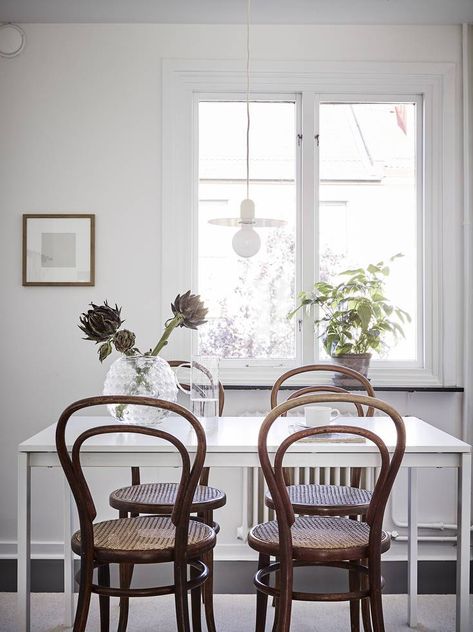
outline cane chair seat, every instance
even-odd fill
[[[109,499],[111,506],[116,509],[133,513],[168,513],[175,504],[179,485],[175,483],[162,482],[164,483],[145,483],[121,488],[112,492]],[[196,512],[212,511],[225,505],[226,501],[226,494],[217,488],[203,485],[198,485],[194,494],[191,511]]]
[[[316,513],[320,515],[361,515],[367,512],[372,495],[369,491],[355,487],[347,486],[312,484],[299,484],[297,485],[289,485],[287,489],[290,501],[296,514],[311,514]],[[269,508],[274,509],[274,504],[270,492],[266,492],[265,503]]]
[[[119,562],[125,557],[128,562],[161,561],[172,560],[174,556],[176,529],[169,516],[141,516],[132,518],[124,518],[100,522],[93,525],[94,545],[94,558],[100,561]],[[215,532],[210,526],[195,520],[190,520],[186,553],[188,559],[192,559],[213,548],[216,540]],[[81,555],[81,534],[79,530],[72,535],[71,545],[73,550],[76,554]]]
[[[306,558],[323,559],[329,550],[330,559],[335,560],[360,559],[366,557],[368,551],[370,528],[366,522],[360,522],[346,518],[318,516],[298,516],[291,528],[293,558],[308,559]],[[271,555],[277,555],[279,551],[279,534],[277,521],[271,521],[254,526],[250,533],[248,540],[249,545],[256,550]],[[381,552],[388,550],[390,546],[390,534],[383,531],[381,537]]]

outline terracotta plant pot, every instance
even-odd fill
[[[368,353],[360,354],[355,354],[351,353],[336,356],[332,356],[332,362],[349,368],[359,372],[364,376],[367,377],[370,362],[372,354]],[[355,380],[342,374],[334,374],[332,380],[335,385],[340,387],[359,386],[359,383]]]

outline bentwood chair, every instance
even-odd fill
[[[334,485],[327,481],[323,484],[315,483],[305,480],[303,484],[291,484],[291,472],[285,469],[285,477],[289,497],[295,513],[305,515],[338,516],[360,516],[364,517],[367,513],[372,493],[368,490],[360,488],[361,480],[361,468],[351,468],[349,485]],[[290,378],[304,374],[321,373],[326,373],[347,378],[370,397],[375,397],[374,389],[366,377],[351,368],[333,364],[316,364],[303,366],[290,370],[281,375],[274,384],[271,393],[271,409],[275,408],[278,403],[278,399],[281,388]],[[327,384],[321,384],[299,388],[290,394],[286,401],[294,399],[303,395],[322,393],[349,393],[344,387]],[[353,600],[350,604],[350,615],[352,627],[356,629],[359,625],[359,605]],[[362,604],[362,613],[365,632],[370,632],[368,604],[365,600]],[[365,417],[365,409],[361,404],[354,402],[353,406],[358,417]],[[265,505],[274,510],[274,505],[270,492],[265,495]],[[366,417],[373,417],[374,409],[369,405],[366,410]]]
[[[251,530],[248,541],[250,546],[259,553],[258,570],[254,580],[257,590],[256,632],[264,632],[268,595],[276,598],[275,623],[273,630],[277,632],[290,632],[292,601],[343,601],[358,602],[365,599],[369,601],[374,632],[384,632],[384,627],[381,592],[383,582],[380,571],[382,554],[390,548],[390,535],[382,529],[385,507],[405,451],[405,428],[401,417],[391,406],[380,400],[359,395],[337,393],[333,394],[301,396],[276,406],[266,417],[261,427],[258,440],[259,457],[264,476],[272,497],[277,519],[257,525]],[[369,505],[365,521],[352,520],[347,517],[326,515],[322,516],[296,516],[283,475],[283,459],[288,449],[297,441],[332,432],[359,435],[376,446],[380,457],[380,472]],[[267,441],[268,433],[275,421],[283,414],[298,407],[313,404],[337,404],[342,402],[369,406],[388,416],[385,423],[393,422],[397,441],[391,457],[385,444],[378,435],[364,428],[345,425],[334,425],[303,429],[292,433],[279,446],[272,465],[268,454]],[[293,591],[294,567],[330,566],[348,570],[350,576],[349,591],[340,593],[313,593]],[[279,573],[279,585],[272,587],[269,581],[272,573]],[[270,556],[274,556],[279,560],[270,564]],[[352,632],[360,629],[352,626]]]
[[[80,556],[79,594],[73,632],[82,632],[86,629],[91,593],[99,594],[100,607],[100,632],[109,632],[110,597],[143,597],[174,594],[178,632],[190,632],[187,594],[191,589],[193,630],[200,630],[200,610],[201,588],[208,577],[208,569],[202,558],[215,547],[216,537],[214,529],[190,516],[192,501],[204,465],[206,450],[206,437],[202,425],[188,410],[176,404],[152,398],[127,396],[101,396],[80,400],[67,407],[58,421],[56,432],[56,445],[59,458],[77,505],[80,528],[72,537],[71,545],[74,552]],[[158,438],[173,445],[180,456],[182,468],[175,504],[170,515],[131,517],[95,522],[97,512],[81,466],[81,452],[84,442],[97,436],[112,433],[133,433]],[[193,464],[186,448],[178,438],[166,431],[149,427],[119,424],[94,427],[81,433],[76,439],[70,453],[66,441],[66,432],[75,420],[71,416],[78,411],[94,406],[118,403],[163,408],[179,415],[194,431],[196,438],[196,449]],[[110,586],[110,565],[164,563],[173,562],[174,574],[174,585],[137,588]],[[96,567],[98,571],[96,584],[92,576]],[[186,578],[190,566],[190,581]]]
[[[359,488],[361,480],[361,468],[353,468],[350,474],[350,486],[323,484],[312,484],[307,481],[303,484],[288,485],[288,494],[296,514],[317,515],[363,515],[367,512],[371,496],[371,492]],[[278,395],[282,385],[293,376],[306,373],[323,372],[341,374],[350,378],[364,390],[369,397],[376,397],[372,386],[365,376],[354,370],[340,365],[330,364],[318,364],[299,367],[288,371],[279,377],[272,388],[271,395],[271,410],[278,405]],[[287,401],[306,395],[314,393],[348,393],[349,391],[342,387],[330,385],[311,385],[297,390],[288,397]],[[364,417],[364,408],[360,403],[352,402],[359,417]],[[273,510],[274,506],[270,492],[265,496],[265,504]],[[365,416],[372,417],[374,411],[373,406],[368,405]],[[285,480],[289,483],[288,475]]]
[[[110,496],[110,505],[119,511],[119,517],[136,516],[143,514],[170,514],[175,506],[178,492],[178,484],[166,482],[162,483],[141,483],[139,467],[131,467],[132,485],[113,491]],[[225,493],[219,489],[208,486],[209,476],[209,467],[204,467],[192,501],[191,512],[196,514],[201,521],[214,529],[217,534],[220,526],[214,521],[213,511],[225,505],[226,501]],[[202,595],[208,632],[216,632],[213,604],[213,550],[209,550],[205,557],[205,562],[209,570],[209,576],[202,589]],[[123,598],[120,602],[120,630],[125,630],[128,618],[129,608],[129,599]],[[134,566],[124,564],[121,569],[122,586],[128,585],[131,581]],[[224,408],[224,390],[222,385],[219,381],[219,416],[221,416]],[[169,361],[170,366],[174,368],[185,367],[190,368],[190,361],[178,360]],[[184,391],[190,391],[189,384],[179,383]]]

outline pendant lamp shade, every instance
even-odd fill
[[[240,209],[240,216],[236,218],[220,218],[210,219],[208,223],[221,226],[239,227],[232,240],[232,246],[237,255],[247,258],[251,257],[257,254],[261,246],[261,238],[254,228],[267,227],[280,227],[286,225],[287,222],[283,220],[255,217],[255,206],[254,201],[249,198],[249,187],[250,129],[249,86],[250,74],[249,70],[250,66],[250,0],[247,0],[247,58],[246,77],[247,81],[246,102],[247,121],[246,140],[246,183],[247,197],[241,202]]]

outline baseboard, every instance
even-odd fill
[[[215,574],[214,591],[220,594],[242,594],[254,592],[253,579],[256,568],[255,561],[216,561],[215,566]],[[455,594],[456,576],[456,563],[452,561],[420,561],[418,568],[418,594]],[[336,592],[347,590],[346,573],[336,569],[300,569],[300,575],[297,579],[296,589],[323,592],[329,591]],[[31,565],[31,587],[33,592],[63,592],[63,562],[58,559],[33,559]],[[385,561],[382,568],[385,584],[384,593],[389,594],[407,594],[407,561]],[[15,592],[17,588],[16,559],[0,559],[0,592]],[[149,566],[138,569],[138,582],[165,583],[169,581],[170,565]],[[473,591],[473,562],[470,567],[470,585]]]

